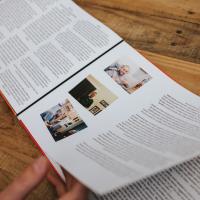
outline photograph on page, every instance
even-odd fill
[[[83,80],[69,92],[79,103],[94,115],[96,115],[105,109],[113,103],[117,98],[117,96],[115,95],[109,90],[101,83],[97,80],[91,75],[88,76],[88,77]]]
[[[48,110],[42,113],[41,116],[43,120],[51,135],[56,142],[60,140],[75,134],[84,129],[88,127],[75,110],[73,106],[70,101],[67,98],[63,103],[59,103]]]
[[[126,91],[130,94],[134,93],[137,89],[141,88],[141,87],[152,79],[152,78],[145,70],[140,67],[139,67],[129,58],[123,57],[125,58],[122,58],[112,64],[104,70],[112,79]]]

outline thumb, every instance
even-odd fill
[[[40,157],[40,158],[36,160],[33,164],[26,169],[21,176],[20,176],[9,186],[1,193],[0,194],[0,199],[9,200],[20,200],[26,197],[28,194],[30,192],[43,180],[47,173],[49,168],[49,164],[47,159],[44,157]]]

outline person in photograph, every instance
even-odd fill
[[[43,120],[45,123],[45,124],[52,135],[56,136],[57,135],[57,131],[60,127],[59,123],[58,125],[57,123],[61,121],[63,121],[61,120],[67,116],[67,113],[65,113],[62,111],[62,107],[63,106],[59,105],[61,108],[58,110],[57,110],[55,114],[50,111],[48,111],[42,114],[41,116]]]
[[[117,96],[98,80],[93,76],[91,75],[89,75],[83,79],[73,88],[69,91],[69,94],[74,98],[85,108],[94,115],[96,115],[112,104],[117,98]],[[101,104],[101,103],[103,100],[105,104]]]
[[[93,104],[94,100],[95,96],[96,98],[97,92],[94,91],[90,93],[82,96],[79,98],[79,101],[81,104],[82,105],[86,108],[88,108]]]
[[[119,65],[118,63],[114,63],[116,64],[112,65],[105,69],[105,72],[116,82],[123,87],[127,88],[128,87],[128,83],[124,78],[123,80],[123,76],[129,73],[130,69],[131,68],[127,65]]]
[[[46,126],[51,135],[56,142],[60,140],[70,136],[86,128],[87,128],[87,126],[84,122],[79,116],[71,103],[67,98],[63,103],[60,103],[54,106],[50,109],[40,115]]]

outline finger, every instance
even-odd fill
[[[13,200],[11,199],[17,200],[25,198],[30,191],[31,191],[43,180],[47,173],[49,169],[49,163],[45,157],[41,157],[35,161],[32,165],[27,168],[21,176],[20,176],[9,186],[0,194],[0,199],[3,199],[8,200],[6,199]]]
[[[51,172],[51,174],[50,172],[47,176],[47,178],[51,184],[55,187],[58,195],[60,197],[65,194],[67,190],[66,191],[66,186],[65,184],[57,174]]]
[[[71,190],[73,187],[77,182],[75,178],[68,172],[62,167],[61,168],[65,177],[66,183],[66,187],[67,191]]]
[[[80,183],[77,182],[72,189],[72,190],[67,193],[58,200],[87,200],[88,198],[88,189]]]

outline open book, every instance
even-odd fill
[[[31,135],[41,149],[52,161],[54,165],[63,167],[94,192],[104,196],[91,195],[92,199],[200,199],[200,161],[197,157],[200,152],[200,98],[183,88],[168,77],[108,28],[81,9],[72,0],[45,0],[41,1],[31,0],[1,0],[0,5],[0,85],[1,93],[22,125]],[[187,161],[189,162],[176,167],[170,168]]]

